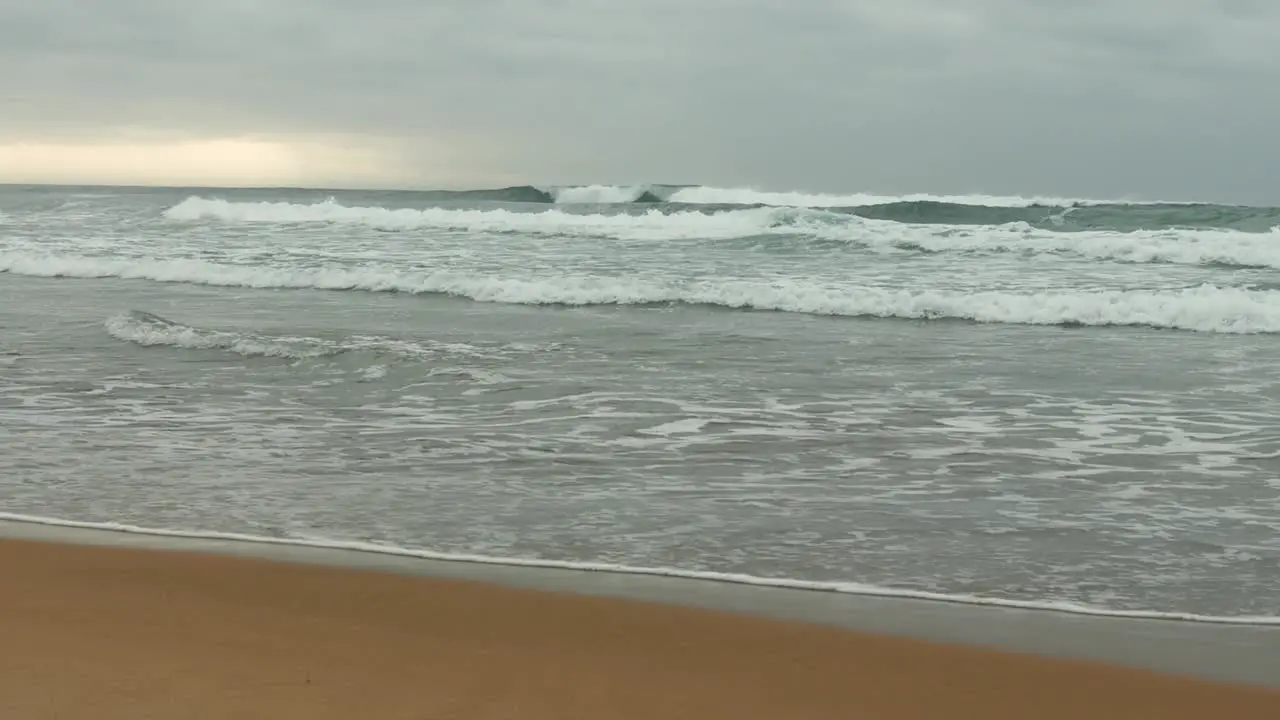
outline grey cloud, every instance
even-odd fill
[[[398,145],[409,157],[427,140],[454,144],[464,159],[534,182],[672,181],[832,190],[963,191],[1160,196],[1280,203],[1280,146],[1270,133],[1280,113],[1280,55],[1271,48],[1280,26],[1280,2],[1183,0],[794,0],[788,4],[762,0],[470,0],[466,3],[416,0],[175,3],[162,0],[43,0],[39,3],[0,0],[0,63],[20,70],[0,76],[0,98],[15,97],[0,115],[0,137],[88,136],[119,125],[203,135],[236,133],[368,135]]]

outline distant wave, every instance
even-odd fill
[[[116,278],[260,288],[300,288],[449,295],[484,302],[562,306],[691,304],[746,310],[775,311],[850,317],[938,320],[948,319],[1025,325],[1134,326],[1225,333],[1280,333],[1280,291],[1221,288],[1209,285],[1181,290],[1129,290],[1010,293],[997,291],[967,293],[941,290],[903,290],[861,286],[837,286],[802,280],[749,281],[739,280],[665,281],[603,276],[575,275],[527,278],[445,272],[404,272],[392,266],[300,268],[224,264],[198,260],[166,260],[0,254],[0,271],[43,277]]]
[[[994,226],[1020,223],[1039,229],[1057,232],[1105,231],[1122,233],[1157,230],[1215,229],[1254,233],[1277,232],[1280,228],[1280,208],[1181,203],[1154,203],[1132,204],[1099,203],[1065,206],[1030,205],[1017,207],[994,207],[932,201],[904,201],[876,205],[853,207],[833,207],[828,209],[870,219],[937,225],[973,225]]]
[[[1190,613],[1115,609],[1064,601],[1029,601],[963,594],[951,594],[877,586],[851,581],[820,581],[658,567],[637,567],[608,563],[512,557],[498,557],[415,549],[364,542],[306,537],[270,537],[210,531],[146,528],[116,522],[89,522],[0,512],[0,521],[35,524],[58,527],[195,540],[214,540],[372,553],[430,560],[508,566],[668,577],[756,586],[784,588],[865,596],[907,599],[968,605],[1013,608],[1092,616],[1254,626],[1280,626],[1280,616],[1219,616]]]
[[[774,206],[835,208],[836,207],[860,207],[907,203],[928,203],[1013,208],[1034,206],[1051,207],[1063,207],[1094,204],[1112,204],[1116,201],[1044,196],[1025,197],[976,194],[950,195],[919,194],[891,195],[864,193],[840,194],[815,194],[799,192],[775,192],[741,188],[696,187],[677,188],[660,196],[667,202],[698,204],[756,204]]]
[[[516,202],[578,204],[618,204],[663,202],[689,204],[732,205],[758,205],[800,207],[856,207],[891,204],[925,202],[990,207],[1063,207],[1099,204],[1141,204],[1141,201],[1107,200],[1054,196],[1023,196],[976,194],[941,194],[915,193],[900,195],[869,193],[819,193],[767,191],[748,188],[736,188],[650,184],[616,185],[593,184],[561,186],[517,186],[501,188],[458,191],[427,191],[429,195],[442,199],[465,199]]]
[[[1116,233],[1167,230],[1229,230],[1252,233],[1280,233],[1280,209],[1208,205],[1103,205],[1068,207],[994,207],[925,201],[903,201],[888,204],[831,208],[636,202],[616,206],[609,212],[597,211],[602,206],[568,204],[536,213],[504,208],[476,208],[347,206],[332,198],[322,202],[239,202],[193,196],[165,211],[167,219],[182,221],[213,219],[229,222],[266,222],[289,223],[320,222],[361,224],[383,230],[406,230],[431,227],[492,231],[533,232],[573,232],[646,225],[681,228],[681,237],[731,237],[745,235],[750,229],[767,230],[787,225],[804,232],[818,225],[851,224],[860,220],[925,225],[988,226],[1022,225],[1051,232],[1102,231]],[[596,193],[596,188],[574,189],[574,193]],[[641,189],[625,188],[628,195]]]
[[[758,234],[783,219],[775,220],[776,213],[792,213],[796,211],[767,208],[720,213],[685,212],[665,213],[655,209],[641,214],[580,214],[554,209],[538,212],[521,212],[504,209],[481,209],[349,207],[332,200],[310,204],[279,202],[239,202],[191,197],[164,212],[167,219],[179,221],[216,220],[227,222],[265,223],[341,223],[362,225],[380,230],[448,229],[495,232],[517,232],[551,234],[588,234],[620,237],[668,239],[714,237],[727,238]]]
[[[848,242],[873,249],[889,248],[926,253],[1015,254],[1026,256],[1053,255],[1130,264],[1167,264],[1223,267],[1228,268],[1280,268],[1280,230],[1263,233],[1247,233],[1217,230],[1179,231],[1136,231],[1124,234],[1093,231],[1067,234],[1038,231],[1022,223],[1005,226],[935,232],[893,232],[882,230],[863,237],[849,237]]]
[[[724,240],[779,235],[778,242],[794,243],[794,235],[881,251],[1048,254],[1130,263],[1160,263],[1267,268],[1280,268],[1280,230],[1260,233],[1218,230],[1060,233],[1040,230],[1020,221],[997,226],[947,228],[922,227],[813,209],[765,207],[709,213],[690,211],[662,212],[654,208],[639,214],[577,214],[554,209],[537,212],[517,212],[508,210],[402,209],[345,206],[332,201],[310,204],[274,202],[247,203],[192,197],[166,211],[166,218],[177,221],[217,220],[223,222],[270,223],[343,223],[396,231],[431,229],[555,235],[579,235],[630,240]]]
[[[406,191],[398,194],[442,201],[486,201],[507,203],[562,204],[591,204],[596,205],[664,202],[672,187],[641,185],[598,185],[538,187],[527,185],[487,189]]]

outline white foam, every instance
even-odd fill
[[[546,188],[559,203],[632,203],[647,191],[670,202],[694,204],[754,204],[787,207],[859,207],[904,202],[931,202],[993,207],[1068,206],[1107,204],[1187,204],[1162,201],[1143,201],[1128,199],[1108,199],[1050,196],[993,195],[980,193],[954,194],[912,193],[908,194],[856,193],[815,193],[799,191],[772,191],[740,187],[694,186],[671,189],[645,185],[595,185]]]
[[[967,293],[944,290],[914,290],[827,284],[805,280],[779,279],[771,282],[730,280],[668,281],[623,277],[566,275],[558,277],[524,278],[444,272],[402,272],[393,267],[327,268],[282,268],[221,264],[198,260],[115,259],[80,256],[40,256],[0,252],[0,271],[43,277],[122,278],[222,286],[380,291],[450,295],[479,301],[534,305],[637,305],[679,303],[836,316],[917,319],[955,319],[989,323],[1040,325],[1132,326],[1240,334],[1280,332],[1280,292],[1207,286],[1175,290],[1126,290],[1035,292],[1021,293],[994,291]],[[191,335],[190,343],[207,342]]]
[[[491,232],[515,232],[558,235],[588,235],[638,239],[729,238],[755,235],[775,224],[775,209],[766,208],[711,214],[692,211],[664,213],[655,209],[642,214],[575,214],[556,209],[533,213],[504,210],[400,209],[377,207],[348,207],[331,200],[310,204],[279,202],[238,202],[192,197],[165,211],[165,217],[176,222],[210,219],[226,222],[264,223],[339,223],[359,225],[382,230],[404,230],[427,229]]]
[[[371,382],[380,379],[385,378],[388,372],[388,367],[384,364],[378,364],[364,368],[360,374],[360,380],[367,382]]]
[[[633,567],[608,563],[582,562],[446,553],[361,542],[307,538],[265,537],[234,533],[147,528],[119,523],[78,521],[0,512],[0,521],[6,521],[177,538],[223,540],[324,549],[347,550],[440,561],[673,577],[749,585],[841,593],[856,595],[934,601],[960,604],[1050,611],[1082,615],[1137,619],[1174,620],[1203,623],[1262,626],[1280,626],[1280,616],[1217,616],[1178,612],[1122,610],[1062,601],[1029,601],[889,588],[842,581],[814,581],[786,578],[769,578],[742,574],[695,571],[672,568]]]
[[[705,426],[714,421],[710,418],[686,418],[643,429],[636,431],[642,434],[663,436],[693,434],[700,433]]]
[[[951,226],[885,225],[876,227],[873,234],[870,226],[842,233],[838,227],[818,228],[813,232],[821,237],[842,239],[868,247],[945,252],[1040,255],[1067,255],[1089,259],[1139,264],[1164,263],[1187,265],[1217,264],[1250,267],[1280,268],[1280,228],[1264,233],[1248,233],[1226,230],[1164,230],[1121,233],[1094,231],[1064,233],[1034,229],[1023,222],[1004,225],[961,227]]]
[[[242,203],[191,197],[165,212],[169,219],[179,221],[211,220],[252,223],[345,223],[385,230],[456,230],[543,235],[604,237],[625,240],[720,240],[765,236],[806,236],[880,250],[1044,255],[1064,255],[1129,263],[1217,264],[1280,269],[1280,229],[1267,233],[1247,233],[1225,230],[1168,230],[1121,233],[1093,231],[1065,233],[1032,228],[1024,223],[990,226],[920,225],[873,219],[814,209],[758,208],[710,213],[687,211],[665,213],[655,209],[636,214],[576,214],[554,209],[532,214],[506,210],[398,209],[342,206],[333,200],[311,204],[271,202]]]
[[[648,191],[648,186],[642,185],[626,186],[590,185],[580,186],[555,188],[550,190],[556,203],[569,204],[609,204],[634,202]]]

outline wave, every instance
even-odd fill
[[[630,184],[624,185],[590,184],[582,185],[517,186],[501,188],[454,191],[429,191],[424,194],[451,199],[482,199],[513,202],[611,204],[658,202],[721,205],[755,205],[828,208],[841,207],[860,207],[915,203],[956,205],[993,208],[1116,206],[1162,205],[1167,206],[1210,205],[1202,202],[1040,195],[1029,196],[976,193],[947,194],[921,193],[894,194],[865,192],[835,193],[760,190],[755,188],[660,184]]]
[[[1205,204],[1173,204],[1163,203],[1129,204],[1100,203],[1084,205],[1056,206],[990,207],[932,201],[903,201],[880,205],[828,208],[833,211],[846,213],[869,219],[935,225],[970,225],[993,226],[1024,224],[1038,229],[1056,232],[1106,231],[1113,233],[1165,230],[1228,230],[1247,233],[1280,232],[1280,208],[1262,208]]]
[[[214,349],[225,350],[246,356],[276,357],[298,359],[330,356],[342,352],[343,348],[333,343],[313,338],[272,338],[250,334],[204,330],[174,322],[147,312],[132,310],[107,319],[104,324],[108,333],[118,339],[144,346],[172,346],[190,349]]]
[[[1280,333],[1280,291],[1204,286],[1171,290],[1112,290],[1041,292],[906,290],[864,286],[839,286],[804,280],[703,280],[679,282],[605,276],[575,275],[531,278],[449,272],[406,272],[391,266],[300,268],[225,264],[193,259],[165,260],[46,255],[0,254],[0,271],[42,277],[117,278],[223,286],[390,292],[455,296],[482,302],[566,306],[623,305],[635,306],[680,304],[714,306],[729,309],[785,312],[858,318],[893,318],[917,320],[960,320],[985,323],[1074,326],[1132,326],[1237,334]]]
[[[850,207],[919,202],[930,202],[989,207],[1061,206],[1113,203],[1117,201],[1045,196],[1026,197],[977,194],[930,194],[920,193],[901,195],[866,193],[843,194],[765,191],[748,188],[651,184],[613,185],[592,184],[584,185],[533,186],[529,185],[487,189],[444,191],[424,191],[416,194],[439,200],[482,200],[513,203],[618,204],[667,202],[688,204],[785,206],[790,207]]]
[[[1224,230],[1136,231],[1125,233],[1090,231],[1071,233],[1041,231],[1023,221],[981,228],[916,226],[813,209],[759,208],[709,213],[690,211],[664,212],[654,209],[637,214],[576,214],[554,209],[540,212],[515,212],[508,210],[400,209],[344,206],[333,200],[311,204],[276,202],[249,203],[191,197],[166,211],[166,218],[177,221],[214,220],[224,222],[267,223],[344,223],[391,231],[430,229],[554,235],[582,235],[631,240],[721,240],[767,236],[799,236],[879,250],[899,250],[927,252],[1051,254],[1130,263],[1159,263],[1232,266],[1251,268],[1280,268],[1280,229],[1258,234]]]
[[[655,203],[666,202],[663,198],[658,197],[648,185],[630,186],[588,185],[590,186],[574,186],[555,188],[549,192],[555,203],[566,204],[606,204],[629,203]]]
[[[1178,202],[1153,200],[1105,199],[1059,196],[1022,196],[1018,195],[909,193],[905,194],[867,193],[818,193],[691,185],[633,184],[623,185],[591,184],[587,185],[528,185],[462,190],[416,190],[384,191],[379,194],[411,201],[416,198],[434,201],[482,201],[523,204],[612,205],[660,203],[733,207],[754,206],[826,208],[861,208],[891,206],[956,206],[974,208],[1003,209],[1054,208],[1058,209],[1100,206],[1123,208],[1158,206],[1173,208],[1189,206],[1215,207],[1212,203]]]
[[[397,231],[427,229],[530,233],[560,235],[585,234],[634,239],[729,238],[758,234],[788,220],[796,211],[768,208],[721,213],[683,212],[665,213],[655,209],[639,214],[580,214],[554,209],[538,212],[523,212],[500,209],[481,210],[436,208],[416,209],[342,205],[333,199],[311,204],[280,202],[237,202],[193,196],[166,210],[163,216],[172,221],[196,221],[209,219],[227,222],[262,223],[338,223],[360,225],[381,230]]]
[[[1216,230],[1182,231],[1138,231],[1123,234],[1093,231],[1069,234],[1039,232],[1022,222],[1009,225],[976,229],[951,229],[941,232],[890,232],[884,229],[870,237],[847,238],[848,242],[874,249],[888,248],[929,253],[1054,255],[1131,264],[1167,264],[1237,268],[1280,268],[1280,229],[1263,234]]]
[[[539,187],[527,185],[487,189],[459,190],[407,191],[400,192],[408,197],[419,196],[430,199],[448,201],[465,201],[472,200],[510,203],[557,204],[619,204],[663,202],[664,198],[658,196],[650,185],[621,186],[597,184],[578,186],[553,186]]]
[[[501,188],[452,191],[430,191],[422,194],[446,200],[474,200],[519,203],[552,203],[556,201],[553,193],[533,186],[525,185]]]
[[[485,201],[507,203],[552,204],[618,204],[664,202],[649,185],[624,186],[596,184],[579,186],[549,186],[541,187],[526,185],[487,189],[453,190],[399,191],[392,193],[408,198],[419,197],[431,200],[446,201]]]
[[[1045,611],[1081,615],[1133,619],[1172,620],[1197,623],[1260,626],[1280,626],[1280,616],[1219,616],[1177,612],[1114,609],[1065,601],[1025,601],[986,596],[919,591],[870,585],[848,581],[818,581],[660,567],[639,567],[597,562],[585,562],[513,557],[498,557],[457,553],[449,553],[363,542],[300,537],[268,537],[236,533],[148,528],[114,522],[87,522],[0,512],[0,522],[13,522],[79,529],[185,539],[226,541],[359,552],[436,561],[609,573],[668,577],[756,586],[783,588],[873,597],[880,597]]]
[[[663,195],[664,200],[677,203],[738,205],[751,204],[774,206],[829,208],[878,206],[896,204],[925,203],[1004,208],[1041,207],[1065,207],[1096,204],[1111,204],[1117,201],[1045,196],[1005,196],[980,194],[940,195],[922,193],[899,195],[864,193],[841,194],[763,191],[744,188],[727,188],[696,186],[679,188]]]
[[[1280,208],[1148,200],[1093,199],[1076,197],[919,193],[900,195],[865,193],[844,194],[766,191],[744,188],[639,184],[635,185],[521,186],[486,190],[418,192],[425,200],[466,200],[582,206],[664,205],[666,209],[705,209],[713,211],[763,207],[779,207],[823,209],[870,218],[913,223],[998,225],[1020,221],[1047,230],[1067,231],[1101,229],[1124,232],[1141,229],[1192,228],[1221,228],[1261,233],[1280,226]]]
[[[483,199],[496,201],[580,204],[615,204],[664,202],[690,204],[735,205],[755,205],[822,208],[875,206],[892,204],[933,203],[997,208],[1048,207],[1064,207],[1094,205],[1136,205],[1154,201],[1109,200],[1058,196],[1019,196],[1015,195],[914,193],[897,195],[873,193],[815,193],[792,191],[768,191],[759,189],[688,185],[638,184],[627,185],[590,184],[592,185],[527,186],[461,191],[432,191],[431,195],[452,199]]]
[[[179,323],[146,311],[130,310],[110,317],[104,321],[104,330],[117,339],[143,346],[164,346],[200,350],[222,350],[248,357],[269,357],[299,360],[330,357],[351,352],[367,351],[382,355],[387,354],[402,358],[419,359],[447,354],[476,356],[490,354],[485,349],[463,343],[413,342],[373,336],[357,336],[336,340],[299,336],[277,336],[205,329]]]

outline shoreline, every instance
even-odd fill
[[[175,550],[8,539],[0,541],[0,562],[7,580],[0,594],[0,717],[110,720],[141,717],[221,718],[236,717],[307,718],[587,720],[809,718],[954,718],[1071,720],[1144,717],[1249,719],[1280,715],[1280,691],[1190,679],[1126,668],[855,632],[806,622],[782,622],[750,615],[626,599],[518,588],[487,582]]]
[[[0,521],[0,539],[93,548],[135,549],[322,567],[341,572],[355,570],[437,581],[478,582],[489,586],[731,613],[771,621],[794,622],[859,633],[1118,666],[1218,682],[1280,688],[1280,674],[1267,669],[1280,666],[1280,626],[1121,617],[932,600],[736,583],[720,580],[511,564],[482,563],[297,544],[158,534],[6,519]]]
[[[4,525],[41,526],[61,530],[132,535],[169,539],[179,542],[205,542],[294,547],[323,552],[350,553],[407,558],[427,563],[449,563],[648,577],[814,592],[822,592],[897,600],[917,601],[1118,619],[1165,621],[1252,627],[1280,627],[1280,616],[1217,616],[1178,611],[1124,610],[1062,602],[1008,599],[919,591],[861,584],[853,581],[819,581],[688,570],[671,567],[636,567],[586,561],[552,560],[448,553],[353,541],[257,536],[223,532],[159,529],[115,523],[100,523],[4,513],[0,511],[0,539],[4,538]]]

